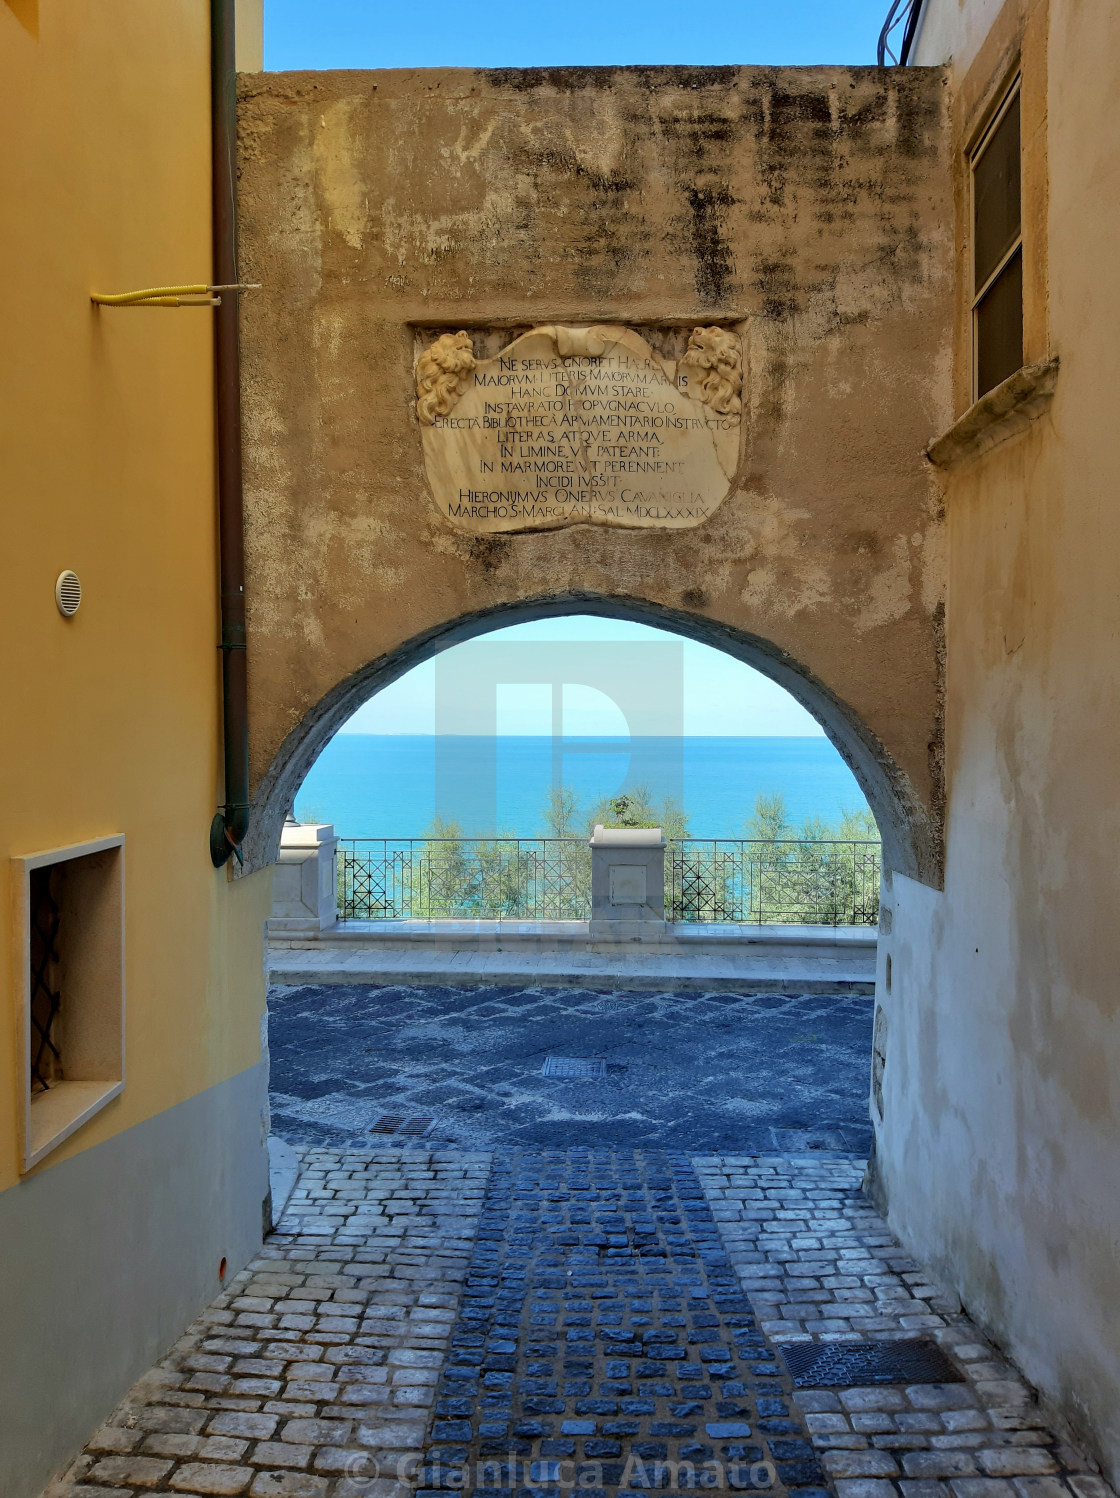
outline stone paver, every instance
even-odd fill
[[[603,992],[586,989],[403,987],[372,988],[336,986],[271,991],[269,1003],[273,1130],[294,1144],[368,1145],[371,1129],[383,1114],[435,1117],[426,1139],[473,1148],[633,1147],[706,1152],[794,1147],[772,1130],[828,1130],[833,1148],[861,1151],[871,1144],[866,1095],[873,1001],[863,995]],[[542,1077],[540,1070],[546,1054],[605,1059],[606,1079],[589,1082]]]
[[[387,1149],[344,1153],[309,1149],[302,1158],[302,1174],[277,1233],[155,1369],[137,1384],[60,1484],[51,1489],[51,1498],[115,1498],[119,1495],[247,1495],[251,1498],[382,1498],[397,1485],[378,1486],[369,1480],[409,1450],[420,1450],[470,1257],[489,1168],[489,1156],[477,1153]]]
[[[951,1355],[967,1378],[961,1383],[797,1390],[793,1395],[839,1498],[992,1498],[1107,1498],[1111,1491],[1099,1478],[1095,1465],[1048,1429],[1034,1391],[964,1315],[957,1297],[937,1285],[900,1248],[881,1217],[862,1194],[863,1161],[842,1157],[736,1155],[695,1159],[694,1163],[732,1263],[767,1336],[778,1343],[932,1337]]]

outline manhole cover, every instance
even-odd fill
[[[927,1339],[910,1339],[848,1343],[808,1344],[804,1343],[778,1346],[796,1388],[854,1387],[901,1384],[955,1383],[966,1380],[937,1344]]]
[[[547,1077],[574,1079],[603,1079],[606,1075],[606,1061],[602,1059],[569,1058],[548,1056],[543,1064],[541,1074]]]

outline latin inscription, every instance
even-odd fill
[[[664,361],[633,331],[621,328],[566,329],[548,327],[523,335],[495,358],[475,361],[467,334],[445,335],[417,361],[418,413],[422,425],[426,466],[434,497],[448,521],[460,529],[482,532],[545,528],[582,523],[679,528],[693,526],[707,518],[727,494],[739,454],[741,363],[739,337],[722,329],[698,329],[682,360]]]

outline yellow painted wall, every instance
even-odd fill
[[[118,832],[126,835],[127,1084],[123,1095],[44,1162],[41,1170],[254,1064],[260,1056],[261,933],[268,895],[269,873],[232,883],[209,863],[206,832],[221,790],[211,312],[203,310],[96,310],[88,293],[210,278],[209,5],[203,0],[0,0],[0,282],[4,289],[0,414],[3,543],[0,549],[0,657],[3,661],[0,766],[0,902],[10,910],[9,857]],[[0,924],[0,1190],[17,1181],[17,998],[12,992],[11,922]],[[74,620],[64,620],[54,607],[53,580],[67,566],[80,575],[85,598]]]
[[[1023,82],[1027,359],[1059,355],[1061,366],[1052,407],[1025,433],[949,474],[945,486],[949,539],[946,726],[947,858],[944,893],[894,880],[891,993],[880,992],[889,1023],[879,1152],[892,1223],[921,1259],[932,1261],[1039,1388],[1096,1450],[1114,1481],[1120,1474],[1120,759],[1120,425],[1120,289],[1114,272],[1120,235],[1120,10],[1113,0],[1049,0],[1010,0],[993,20],[986,0],[930,0],[940,36],[953,54],[962,232],[967,226],[965,152],[972,128],[1021,58]],[[967,403],[967,337],[959,339],[958,411]],[[962,334],[967,331],[967,252],[962,259]],[[919,52],[919,61],[945,62],[945,53]]]

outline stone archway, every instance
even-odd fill
[[[254,866],[272,857],[282,817],[318,749],[364,697],[443,646],[515,620],[580,610],[649,621],[726,650],[781,682],[819,719],[862,785],[882,828],[888,866],[932,885],[941,881],[943,522],[937,479],[922,450],[949,422],[953,277],[947,88],[939,69],[634,68],[260,74],[239,79],[241,272],[262,287],[242,302],[251,773],[257,810],[247,847]]]
[[[516,623],[576,612],[649,624],[714,647],[756,669],[782,686],[816,718],[855,776],[875,816],[883,841],[884,869],[930,883],[937,874],[936,837],[929,818],[907,778],[875,736],[828,687],[787,654],[766,641],[700,616],[666,608],[645,600],[572,594],[529,600],[463,616],[413,638],[337,683],[290,732],[256,787],[250,832],[245,845],[247,869],[274,862],[284,821],[299,788],[318,755],[342,725],[367,699],[414,667],[452,645]]]

